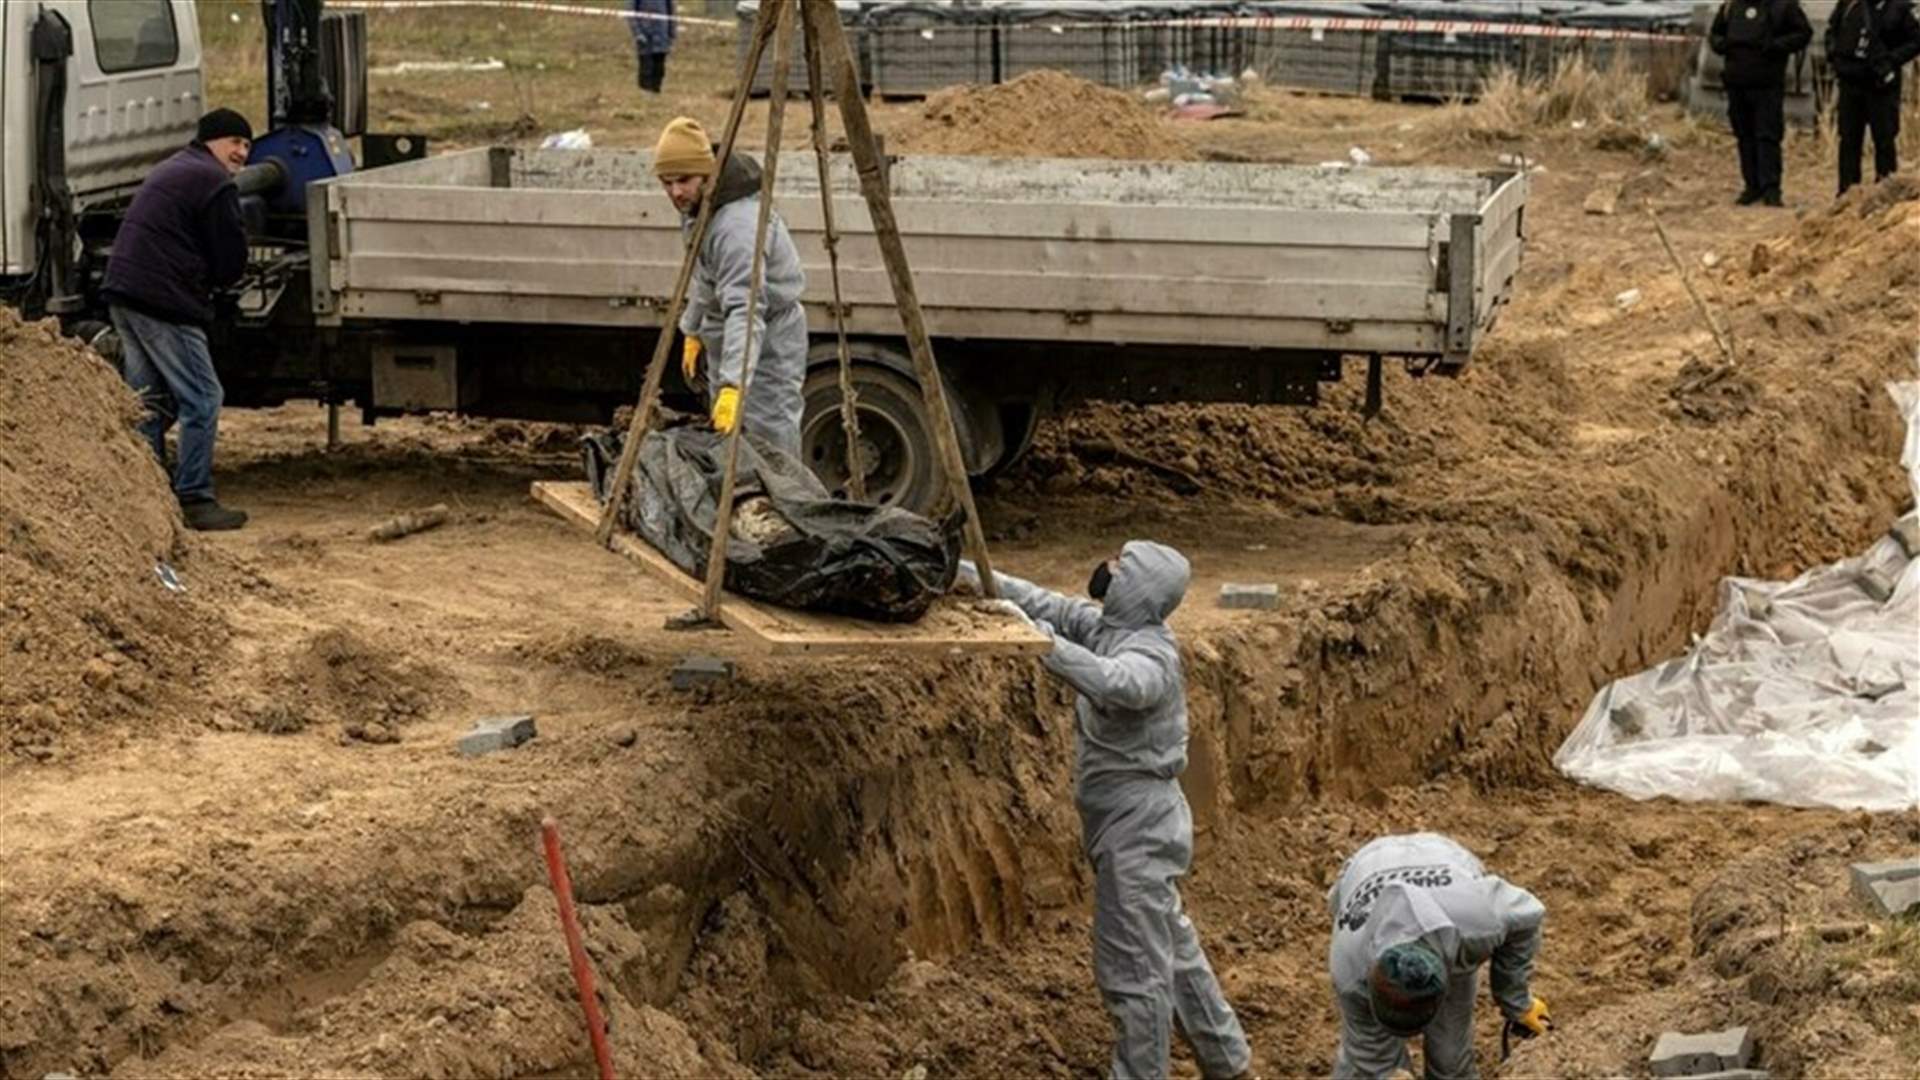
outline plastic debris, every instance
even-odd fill
[[[1920,680],[1920,563],[1887,534],[1860,556],[1810,570],[1788,583],[1724,578],[1714,621],[1690,653],[1613,683],[1596,695],[1581,722],[1554,756],[1557,768],[1577,780],[1637,798],[1744,801],[1894,812],[1920,806]],[[1916,493],[1920,495],[1920,381],[1889,387],[1906,419],[1907,437],[1902,459]]]

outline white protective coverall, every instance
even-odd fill
[[[1055,593],[1018,578],[995,574],[1001,596],[1015,603],[1055,639],[1043,665],[1076,689],[1076,802],[1083,824],[1083,848],[1096,874],[1093,926],[1095,978],[1116,1027],[1110,1073],[1115,1078],[1167,1076],[1173,1021],[1178,1020],[1208,1077],[1236,1077],[1249,1066],[1249,1050],[1242,1028],[1208,964],[1193,925],[1182,910],[1175,881],[1189,870],[1192,852],[1192,816],[1177,779],[1185,769],[1188,729],[1182,661],[1166,620],[1183,599],[1190,576],[1188,561],[1172,548],[1142,540],[1125,543],[1102,604]],[[972,565],[963,563],[963,576],[974,576]]]
[[[1531,1007],[1530,974],[1541,940],[1544,907],[1532,894],[1488,873],[1479,859],[1453,840],[1434,833],[1384,836],[1365,845],[1348,860],[1328,895],[1334,921],[1329,960],[1333,986],[1342,1020],[1342,1039],[1333,1069],[1335,1078],[1381,1078],[1410,1067],[1407,1039],[1388,1030],[1374,1018],[1368,988],[1370,972],[1380,956],[1395,945],[1417,942],[1434,950],[1448,968],[1448,987],[1435,1018],[1423,1032],[1425,1075],[1430,1080],[1456,1080],[1477,1075],[1473,1050],[1473,1012],[1480,964],[1490,961],[1493,997],[1509,1019],[1523,1014]]]

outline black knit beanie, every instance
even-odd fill
[[[253,133],[248,120],[241,114],[229,108],[217,108],[203,115],[198,122],[196,141],[203,144],[219,138],[236,137],[252,141]]]

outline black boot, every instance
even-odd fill
[[[1750,189],[1742,191],[1735,201],[1735,204],[1739,206],[1750,206],[1757,202],[1762,198],[1761,193]]]
[[[224,507],[212,498],[182,501],[181,507],[188,527],[196,531],[225,531],[239,529],[247,522],[248,516],[245,512]]]
[[[1784,206],[1782,195],[1779,191],[1775,190],[1763,194],[1761,201],[1765,206],[1775,208],[1780,208]]]

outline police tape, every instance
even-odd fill
[[[1399,34],[1437,36],[1450,41],[1463,37],[1510,37],[1607,41],[1684,42],[1694,38],[1685,32],[1460,20],[1369,18],[1290,15],[1225,15],[1151,19],[1116,18],[1074,21],[1034,18],[998,25],[1001,30],[1031,30],[1063,34],[1073,31],[1126,28],[1233,29],[1306,32],[1319,41],[1326,33]],[[333,7],[372,11],[468,8],[520,10],[546,13],[620,18],[625,20],[674,21],[688,25],[735,27],[738,21],[681,15],[665,15],[544,0],[334,0]],[[935,36],[940,32],[935,27],[916,27]]]

